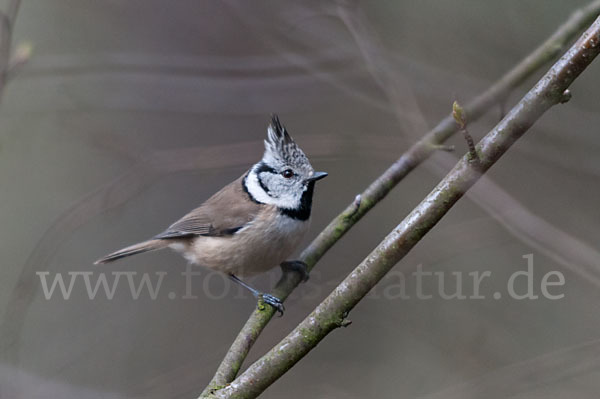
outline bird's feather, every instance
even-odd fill
[[[166,239],[183,238],[193,236],[224,236],[234,234],[254,219],[262,208],[262,205],[253,201],[243,187],[243,176],[226,186],[210,198],[199,207],[193,210],[172,225],[168,229],[153,238],[158,239]]]
[[[152,239],[141,243],[135,244],[112,253],[101,258],[94,262],[95,264],[99,264],[111,262],[125,257],[137,254],[155,250],[164,248],[168,246],[168,244],[165,240]]]

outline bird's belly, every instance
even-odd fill
[[[308,228],[308,221],[299,221],[278,213],[273,217],[268,219],[256,220],[231,236],[217,237],[198,236],[183,254],[187,259],[197,264],[227,273],[244,276],[260,273],[275,267],[288,258],[301,242]]]

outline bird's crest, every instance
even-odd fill
[[[299,167],[306,165],[310,165],[308,160],[303,151],[299,148],[280,121],[277,115],[273,114],[271,122],[268,129],[267,139],[264,141],[265,145],[265,153],[263,159],[268,165],[291,165]]]

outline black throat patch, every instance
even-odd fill
[[[312,203],[312,199],[314,190],[315,182],[311,181],[308,185],[306,190],[303,194],[301,198],[299,207],[295,209],[279,208],[280,213],[294,219],[304,221],[309,219],[311,214]]]

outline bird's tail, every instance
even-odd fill
[[[151,239],[122,249],[118,251],[112,253],[101,258],[94,262],[94,264],[99,264],[111,262],[125,257],[149,251],[161,249],[166,247],[169,245],[168,241],[160,239]]]

